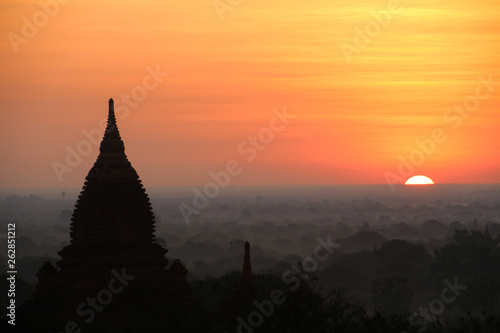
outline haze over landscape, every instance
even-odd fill
[[[0,330],[17,328],[23,332],[154,332],[323,333],[327,332],[422,333],[500,332],[500,155],[498,151],[500,116],[500,3],[495,1],[410,0],[406,1],[290,0],[128,1],[4,0],[0,5],[1,60],[0,83]]]

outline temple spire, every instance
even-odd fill
[[[37,286],[35,297],[39,304],[48,304],[48,311],[52,321],[51,328],[43,331],[62,331],[68,321],[85,324],[84,317],[76,316],[75,310],[88,295],[95,295],[110,288],[110,279],[115,270],[123,277],[127,291],[120,295],[120,300],[125,306],[109,310],[102,318],[105,327],[114,320],[122,320],[123,314],[122,309],[133,309],[139,304],[151,305],[151,309],[163,309],[166,303],[175,300],[177,306],[179,300],[187,300],[190,290],[186,277],[187,271],[180,261],[176,261],[166,270],[169,261],[165,256],[168,251],[155,241],[155,220],[149,198],[137,173],[128,160],[124,151],[124,144],[120,137],[116,123],[113,100],[110,98],[107,128],[101,143],[99,156],[87,175],[84,185],[75,205],[70,225],[70,243],[58,252],[62,259],[57,262],[57,269],[47,262],[38,272],[39,282]],[[126,276],[130,276],[134,279],[128,283]],[[36,311],[35,318],[39,318],[38,309]]]
[[[251,264],[250,255],[250,244],[247,240],[247,242],[245,242],[244,257],[244,262],[242,270],[242,280],[247,282],[251,282],[253,280]]]
[[[109,107],[107,125],[104,137],[104,139],[120,139],[120,137],[116,121],[116,118],[114,110],[114,102],[112,98],[111,98],[108,103]]]
[[[121,139],[116,120],[114,109],[114,102],[112,98],[108,101],[109,105],[109,109],[108,113],[107,126],[104,135],[103,139],[100,146],[100,153],[98,157],[97,164],[105,163],[106,164],[111,163],[115,164],[117,162],[126,162],[128,164],[127,158],[125,154],[125,150],[123,141]]]

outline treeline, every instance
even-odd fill
[[[402,240],[389,240],[374,249],[348,254],[335,249],[319,267],[308,265],[305,260],[299,260],[294,264],[284,262],[280,274],[276,270],[254,275],[251,283],[241,280],[241,271],[232,271],[218,278],[206,277],[191,281],[192,299],[184,304],[121,304],[117,302],[103,311],[101,316],[87,326],[81,328],[88,332],[165,332],[283,332],[398,332],[500,332],[500,235],[494,238],[486,231],[456,230],[451,241],[430,253],[421,245]],[[32,332],[48,332],[50,327],[50,308],[27,301],[19,311],[18,324]],[[32,286],[20,284],[20,293],[25,289],[33,291]]]
[[[308,272],[298,263],[295,273],[301,283],[297,286],[278,274],[255,275],[255,293],[253,298],[241,298],[242,292],[238,271],[228,274],[218,279],[208,278],[193,284],[194,295],[208,309],[218,309],[214,314],[225,314],[224,327],[217,327],[219,332],[418,332],[500,332],[500,237],[493,239],[488,232],[457,230],[451,242],[435,250],[433,254],[428,253],[423,246],[400,240],[392,240],[371,251],[337,255],[325,270],[317,272]],[[277,289],[281,295],[276,302],[272,296]]]

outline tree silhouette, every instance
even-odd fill
[[[408,307],[413,297],[413,291],[408,286],[408,281],[406,278],[394,276],[396,277],[393,277],[377,279],[372,282],[373,289],[372,290],[372,301],[375,307],[376,308],[387,314],[400,314],[404,315],[408,313]]]

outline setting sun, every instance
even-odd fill
[[[419,175],[418,176],[414,176],[408,179],[405,183],[405,185],[431,185],[435,183],[429,178],[425,176]]]

